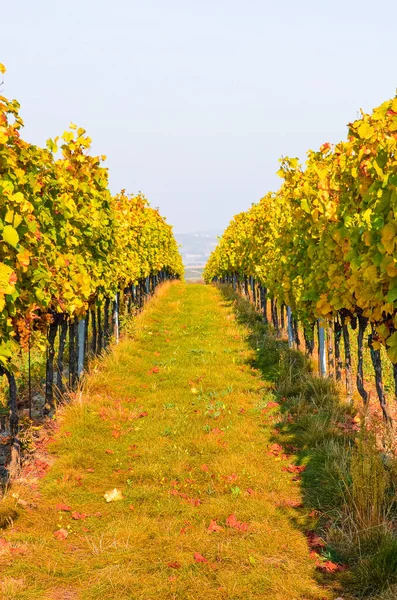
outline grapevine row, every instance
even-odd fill
[[[122,191],[114,197],[109,190],[107,169],[102,164],[106,157],[91,156],[91,141],[85,130],[72,124],[62,137],[49,140],[45,149],[29,143],[21,137],[22,122],[17,101],[0,96],[0,373],[7,376],[10,390],[11,430],[14,435],[18,427],[15,372],[21,351],[47,347],[46,412],[54,407],[53,379],[54,341],[59,330],[59,353],[63,354],[66,341],[66,332],[69,327],[69,352],[74,360],[79,351],[76,345],[79,324],[91,317],[92,339],[90,343],[95,353],[105,345],[103,327],[109,327],[109,310],[117,310],[120,296],[131,309],[131,301],[140,302],[162,279],[182,277],[183,267],[178,248],[170,226],[142,195],[132,196]],[[72,365],[69,375],[75,382],[76,370]],[[0,74],[6,71],[0,64]]]
[[[385,418],[389,420],[382,380],[380,349],[383,345],[394,366],[394,375],[397,382],[397,99],[394,98],[349,124],[347,139],[335,145],[324,143],[317,152],[310,150],[304,167],[296,158],[282,158],[279,174],[284,181],[277,193],[269,193],[247,211],[234,217],[209,260],[204,275],[207,282],[217,279],[241,281],[248,277],[254,278],[279,311],[285,305],[291,309],[293,318],[300,319],[310,346],[315,322],[327,330],[336,354],[339,350],[339,342],[342,334],[345,344],[345,365],[348,372],[351,361],[347,324],[358,328],[358,361],[357,388],[364,401],[368,402],[368,394],[364,387],[362,368],[363,340],[369,327],[368,343],[376,376],[376,386]]]

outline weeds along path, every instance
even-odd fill
[[[329,598],[319,586],[304,535],[291,525],[292,510],[284,506],[299,500],[299,484],[292,481],[293,474],[282,471],[280,463],[267,453],[273,426],[272,383],[265,381],[250,365],[253,353],[245,339],[249,333],[235,321],[232,309],[217,290],[209,286],[174,284],[163,288],[137,320],[135,338],[123,340],[89,377],[83,397],[61,411],[59,430],[50,446],[54,464],[33,488],[21,482],[12,489],[0,510],[12,512],[13,523],[0,534],[1,599],[75,600],[251,599],[294,600]],[[11,493],[20,494],[22,503],[17,504]]]

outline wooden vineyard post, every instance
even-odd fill
[[[9,424],[9,428],[12,440],[10,461],[8,465],[8,469],[5,472],[7,479],[15,477],[19,473],[20,467],[20,444],[18,439],[19,423],[17,405],[17,387],[15,377],[11,370],[4,368],[0,366],[0,376],[5,375],[8,381],[9,391],[9,409],[10,413]]]
[[[292,323],[294,336],[296,347],[299,351],[300,347],[300,343],[301,344],[299,335],[298,320],[292,316]]]
[[[251,287],[252,303],[255,307],[256,301],[256,295],[255,284],[255,280],[251,275],[250,279]]]
[[[319,369],[321,377],[325,377],[327,373],[326,355],[325,342],[325,331],[323,326],[322,321],[318,320],[318,343],[319,365]]]
[[[84,369],[85,342],[86,328],[86,322],[84,318],[78,321],[77,330],[77,378],[80,378],[82,373]]]
[[[292,321],[292,313],[291,309],[288,305],[287,308],[287,326],[288,340],[288,344],[289,348],[293,348],[294,338],[293,326]]]
[[[333,379],[335,376],[335,371],[334,367],[335,367],[334,355],[333,338],[334,338],[332,325],[332,321],[329,319],[327,330],[327,347],[328,363],[329,377]]]
[[[59,335],[59,340],[57,362],[57,380],[56,389],[58,399],[65,391],[65,387],[63,381],[63,366],[64,354],[66,343],[68,328],[68,322],[67,315],[63,315],[63,318],[60,326]]]
[[[97,344],[97,330],[96,315],[96,311],[94,306],[91,310],[91,322],[92,332],[91,343],[91,347],[90,351],[93,356],[95,356],[96,352]]]
[[[107,348],[109,343],[110,335],[109,314],[110,303],[110,299],[106,297],[104,307],[104,323],[103,327],[104,333],[104,348]]]
[[[265,287],[261,286],[261,305],[263,317],[264,324],[268,326],[267,307],[267,290]]]
[[[145,301],[145,283],[143,279],[142,280],[141,278],[139,286],[140,284],[139,296],[140,300],[139,305],[141,309],[144,305]]]
[[[136,286],[135,293],[135,297],[137,309],[141,308],[140,307],[141,301],[141,295],[140,282],[138,279]]]
[[[284,311],[285,305],[283,302],[280,307],[280,326],[282,331],[285,331],[285,320]]]
[[[341,357],[340,346],[340,342],[342,334],[342,327],[339,321],[339,317],[337,316],[334,322],[334,337],[335,359],[335,372],[336,380],[339,381],[342,379],[342,373],[343,363]]]
[[[368,323],[368,319],[360,314],[358,317],[358,350],[357,348],[358,356],[357,374],[356,381],[357,389],[361,396],[365,405],[368,400],[368,394],[364,387],[363,359],[363,341],[366,327]]]
[[[89,355],[89,340],[90,318],[90,310],[88,309],[84,318],[85,322],[85,326],[84,347],[84,368],[88,367]]]
[[[48,415],[54,408],[54,395],[53,391],[54,385],[54,375],[55,341],[58,329],[58,324],[55,320],[57,315],[53,315],[53,320],[49,325],[47,338],[48,344],[47,350],[46,369],[45,398],[44,415]]]
[[[116,293],[113,304],[113,332],[114,338],[116,343],[119,343],[119,293]]]
[[[96,353],[97,355],[101,354],[102,350],[104,346],[104,339],[102,321],[101,310],[101,306],[97,306],[97,336]]]
[[[394,395],[396,401],[397,399],[397,364],[393,362],[392,366],[393,370],[394,386]]]
[[[277,304],[275,298],[271,298],[271,310],[272,320],[275,331],[276,337],[280,337],[280,333],[278,315]]]
[[[76,349],[77,343],[77,335],[76,318],[71,318],[69,325],[69,386],[73,391],[76,387],[77,381],[77,371],[76,367],[77,363]]]
[[[352,366],[351,357],[350,338],[348,328],[346,322],[346,318],[344,314],[342,314],[341,317],[342,331],[344,344],[345,356],[346,385],[346,390],[348,398],[351,398],[353,393],[352,384]]]

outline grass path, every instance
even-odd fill
[[[291,481],[293,475],[281,469],[287,463],[268,454],[276,408],[272,404],[272,385],[249,365],[254,353],[247,344],[247,330],[236,322],[232,309],[215,288],[198,285],[173,284],[161,290],[137,321],[136,338],[123,340],[89,377],[83,397],[61,411],[59,430],[49,448],[54,461],[47,474],[34,485],[19,484],[13,491],[20,494],[24,508],[15,507],[13,524],[0,534],[1,597],[5,600],[98,600],[169,600],[173,599],[248,600],[311,600],[330,597],[316,582],[316,575],[304,535],[291,524],[295,511],[284,505],[299,499],[299,483]],[[122,492],[123,499],[107,503],[103,495],[114,488]],[[57,540],[53,533],[61,528],[69,532],[66,540]],[[70,506],[76,513],[58,510],[60,502]],[[8,508],[17,501],[9,495],[6,501]]]

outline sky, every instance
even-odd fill
[[[261,0],[14,0],[1,6],[0,62],[8,67],[1,93],[19,101],[25,125],[24,139],[40,145],[64,131],[71,121],[85,128],[93,140],[93,153],[107,155],[111,191],[143,192],[179,232],[223,230],[233,215],[247,208],[281,183],[276,173],[280,156],[297,156],[304,160],[307,149],[345,138],[347,123],[357,117],[361,108],[367,111],[394,96],[397,83],[397,50],[396,39],[397,1],[384,0],[379,4],[365,0],[285,0],[281,2]]]

